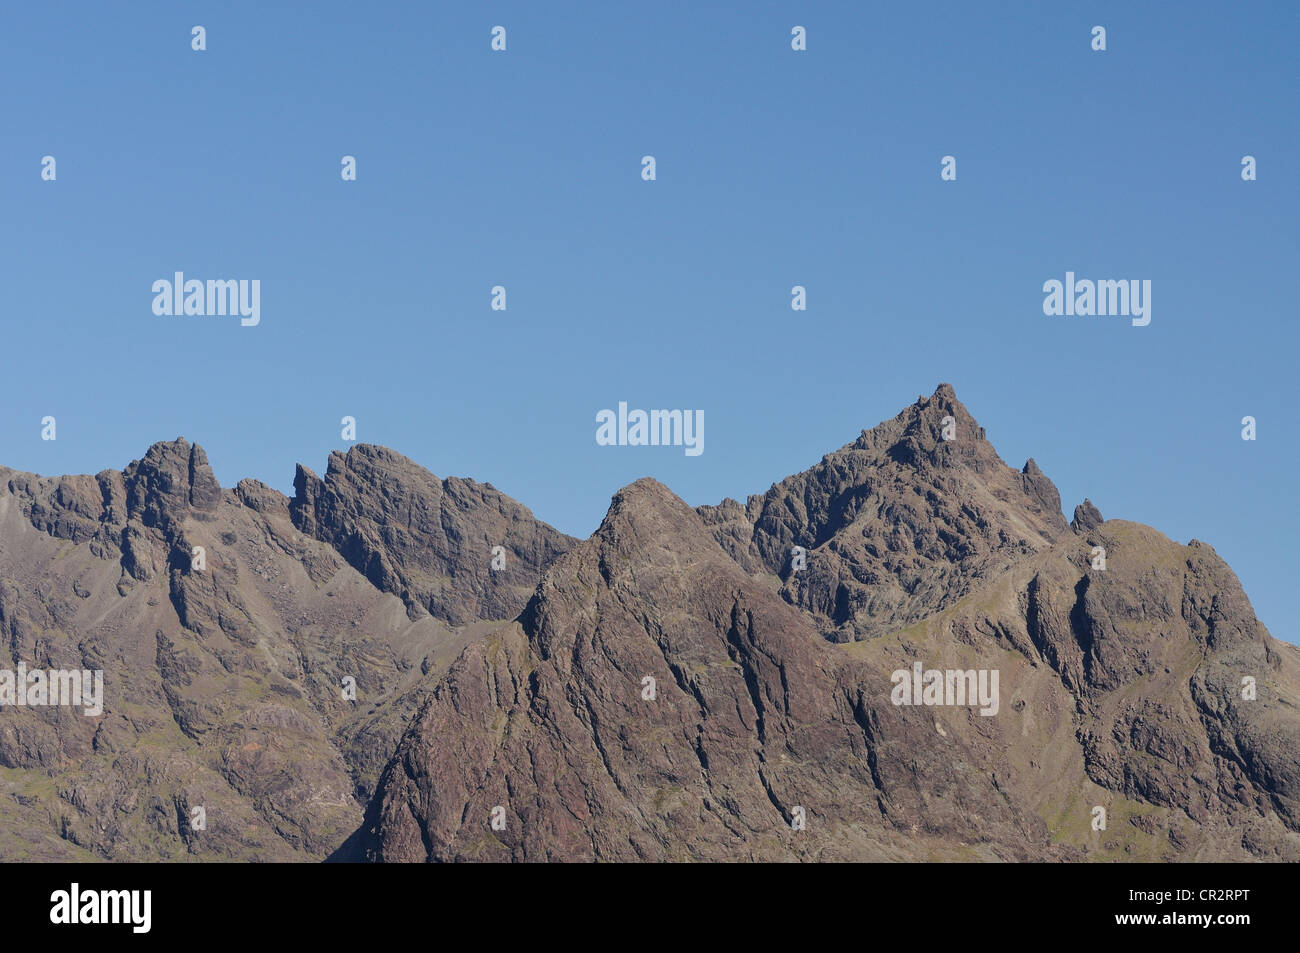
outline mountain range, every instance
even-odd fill
[[[748,498],[693,508],[652,478],[621,489],[590,539],[568,537],[489,484],[436,476],[388,448],[359,444],[331,455],[323,477],[299,465],[291,498],[253,479],[221,488],[202,448],[183,439],[156,444],[121,471],[49,478],[0,468],[0,638],[13,668],[104,672],[103,713],[62,706],[0,706],[0,860],[560,861],[1061,861],[1300,861],[1300,649],[1268,635],[1231,570],[1205,542],[1178,543],[1141,524],[1106,518],[1087,500],[1066,521],[1057,489],[1034,462],[1007,467],[948,384],[805,469]],[[999,697],[984,708],[944,693],[899,700],[913,673],[989,675]]]

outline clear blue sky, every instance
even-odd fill
[[[1104,513],[1211,543],[1238,573],[1261,618],[1278,637],[1300,641],[1294,602],[1300,511],[1297,501],[1296,312],[1300,3],[554,3],[7,3],[1,9],[0,251],[6,296],[0,388],[0,463],[45,474],[121,468],[155,441],[182,435],[205,446],[223,486],[250,475],[290,493],[295,462],[322,470],[346,414],[357,417],[359,440],[392,446],[435,472],[490,481],[566,532],[587,536],[620,486],[652,474],[695,505],[762,491],[949,380],[1011,466],[1032,456],[1060,488],[1067,514],[1086,494]],[[261,326],[244,329],[235,318],[154,316],[151,283],[180,269],[189,277],[261,279]],[[1042,284],[1070,270],[1082,277],[1151,279],[1152,322],[1044,316]],[[595,413],[623,399],[633,407],[703,409],[706,451],[596,446]],[[957,156],[958,181],[940,182],[940,157]],[[808,287],[808,312],[790,311],[792,285]],[[1259,181],[1241,181],[1240,159],[1257,156]],[[358,181],[340,180],[342,155],[357,156]],[[489,50],[491,27],[507,27],[507,52]],[[508,311],[489,310],[489,290],[507,287]],[[789,49],[794,24],[808,28],[808,51]],[[658,181],[641,181],[642,155],[656,156]],[[1259,440],[1239,439],[1245,414],[1258,418]],[[41,156],[57,158],[57,181],[40,180]],[[1107,52],[1089,49],[1095,24],[1107,27]],[[45,414],[57,416],[58,440],[39,439]],[[207,28],[207,51],[190,50],[193,25]]]

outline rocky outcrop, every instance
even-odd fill
[[[1077,533],[1087,533],[1101,526],[1104,520],[1100,512],[1089,499],[1085,499],[1083,503],[1076,506],[1071,524],[1071,528]]]
[[[779,482],[761,496],[751,496],[745,507],[732,500],[699,509],[718,541],[747,572],[777,574],[784,598],[813,614],[819,628],[835,641],[865,638],[928,617],[1024,559],[1053,544],[1068,532],[1056,488],[1031,459],[1019,473],[1004,464],[949,384],[941,384],[936,391],[807,470]],[[805,568],[796,568],[795,547],[800,547]]]
[[[401,455],[380,446],[356,445],[345,454],[332,453],[324,480],[300,465],[295,478],[295,497],[290,507],[294,523],[302,532],[331,544],[350,565],[383,591],[399,596],[414,615],[425,611],[456,626],[478,619],[510,619],[520,612],[537,584],[542,569],[577,541],[535,519],[529,510],[487,484],[456,478],[441,480]],[[500,568],[493,569],[494,553]]]

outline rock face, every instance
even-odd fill
[[[743,506],[733,500],[699,510],[720,543],[747,571],[777,574],[783,597],[813,614],[819,628],[835,641],[867,638],[924,618],[944,608],[1013,565],[1055,543],[1068,533],[1056,488],[1031,459],[1019,473],[1005,465],[948,384],[941,384],[935,392],[827,457],[811,469],[781,481]],[[794,547],[804,550],[807,569],[794,570]]]
[[[617,494],[598,533],[552,566],[520,623],[465,651],[404,739],[386,773],[370,819],[372,860],[467,860],[903,859],[918,851],[959,858],[961,840],[973,844],[969,856],[1009,859],[1055,856],[1044,821],[998,791],[993,775],[975,773],[952,755],[966,746],[951,738],[946,763],[917,766],[913,737],[930,744],[926,718],[904,718],[871,687],[874,674],[842,657],[819,637],[810,619],[742,571],[716,544],[699,516],[655,481],[642,480]],[[503,808],[504,830],[493,831],[489,822],[495,807]],[[803,833],[790,827],[797,815],[808,825]],[[927,827],[919,838],[909,832],[922,819]]]
[[[1104,521],[1100,512],[1089,499],[1085,499],[1083,503],[1075,508],[1073,520],[1070,525],[1075,532],[1086,533],[1099,527]]]
[[[1086,500],[1066,525],[1055,487],[1031,460],[1020,471],[1005,466],[947,385],[930,396],[761,496],[693,509],[652,479],[622,489],[590,540],[567,538],[485,483],[438,478],[390,450],[362,445],[331,457],[323,480],[299,466],[292,500],[251,479],[220,489],[201,449],[182,440],[157,445],[122,471],[48,479],[0,468],[0,668],[103,670],[104,710],[0,705],[0,860],[901,860],[1300,860],[1300,650],[1267,635],[1231,571],[1205,543],[1179,544],[1140,524],[1106,519]]]
[[[818,637],[815,614],[797,609],[727,555],[702,519],[657,483],[642,481],[616,495],[601,530],[552,566],[520,621],[464,653],[427,701],[385,772],[366,821],[366,856],[381,861],[517,860],[956,859],[1300,860],[1296,797],[1300,758],[1300,653],[1264,633],[1227,566],[1200,542],[1183,547],[1144,527],[1112,520],[1084,539],[1069,534],[922,622],[867,641],[838,646]],[[972,705],[895,705],[895,676],[920,662],[926,670],[999,673],[999,702],[986,717]],[[1108,548],[1107,569],[1091,569],[1092,546]],[[1255,678],[1256,700],[1241,699],[1242,678]],[[1095,807],[1106,811],[1107,827],[1094,831]],[[645,677],[654,678],[655,698],[644,695]]]
[[[0,708],[0,859],[322,859],[337,851],[359,824],[380,772],[423,696],[472,635],[475,626],[454,626],[421,612],[413,620],[402,601],[369,581],[329,544],[297,530],[290,511],[307,507],[255,481],[243,480],[234,491],[219,488],[201,448],[179,440],[156,445],[121,472],[49,479],[0,468],[0,668],[103,670],[104,711],[94,718],[71,706]],[[478,535],[514,526],[551,542],[565,537],[526,517],[526,510],[487,487],[452,480],[441,514],[448,537],[466,537],[459,500],[476,500],[493,510]],[[376,463],[370,488],[353,472],[350,491],[392,509],[389,539],[404,540],[426,504],[413,489],[398,503],[394,485]],[[518,563],[508,563],[493,597],[479,595],[489,617],[512,599],[521,605],[537,581]],[[509,553],[527,552],[534,543],[526,535]],[[376,553],[402,569],[402,557]]]
[[[455,626],[479,619],[512,619],[523,607],[538,582],[541,569],[578,541],[534,519],[528,509],[486,484],[458,478],[440,480],[406,458],[383,447],[356,445],[345,454],[332,453],[324,481],[300,464],[295,479],[295,498],[290,508],[294,523],[301,531],[331,544],[353,567],[383,591],[399,596],[414,616],[426,612]],[[505,567],[491,569],[494,548]]]

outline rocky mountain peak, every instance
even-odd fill
[[[1104,521],[1102,515],[1095,505],[1086,497],[1082,504],[1076,506],[1071,524],[1072,529],[1079,533],[1086,533],[1100,526]]]
[[[927,461],[938,466],[954,462],[953,448],[963,447],[967,441],[984,440],[984,430],[957,397],[951,384],[941,383],[929,398],[923,395],[913,404],[905,408],[894,418],[862,432],[857,441],[841,450],[888,451],[893,458],[908,463]]]
[[[541,569],[576,541],[534,518],[528,509],[488,484],[453,477],[443,480],[399,453],[381,446],[360,444],[330,454],[324,479],[300,464],[296,471],[290,513],[295,526],[304,533],[331,544],[345,560],[380,589],[401,597],[413,619],[424,612],[457,625],[479,618],[508,620],[523,608],[539,578]]]
[[[201,519],[213,513],[220,503],[222,491],[213,473],[204,450],[197,444],[192,445],[181,436],[174,441],[154,443],[142,460],[133,461],[123,470],[128,517],[139,520],[147,527],[165,527],[171,520],[182,519],[191,510]]]
[[[614,538],[629,532],[640,534],[651,528],[663,532],[674,528],[683,529],[688,525],[699,526],[698,517],[691,508],[666,486],[652,478],[644,477],[620,489],[612,498],[606,515],[595,535],[599,539]]]
[[[934,391],[802,473],[786,478],[742,508],[733,503],[699,509],[720,544],[749,572],[778,574],[786,599],[816,613],[827,636],[837,640],[861,638],[928,615],[985,578],[1052,544],[1070,530],[1061,511],[1059,492],[1031,459],[1019,473],[1004,463],[950,384],[940,384]]]

